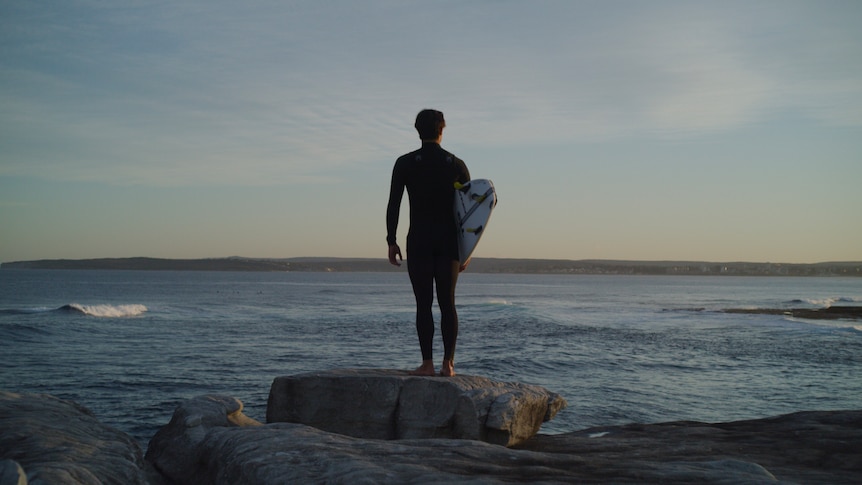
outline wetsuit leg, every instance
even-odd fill
[[[415,254],[408,254],[408,270],[416,301],[416,328],[423,360],[433,360],[433,351],[434,323],[432,310],[434,286],[434,260],[430,257],[420,257]]]
[[[444,360],[453,360],[458,332],[458,318],[455,306],[455,289],[459,272],[460,261],[444,256],[436,256],[434,263],[438,304],[441,312],[441,332],[444,345]]]

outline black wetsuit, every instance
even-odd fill
[[[459,271],[459,260],[457,240],[457,230],[454,214],[454,182],[467,183],[471,178],[464,162],[435,143],[423,141],[422,148],[398,158],[393,170],[387,214],[387,242],[391,245],[396,244],[396,232],[404,189],[407,189],[410,207],[410,224],[407,240],[407,265],[417,304],[416,324],[423,360],[432,360],[434,325],[432,310],[435,282],[438,304],[441,311],[441,329],[444,345],[444,360],[453,360],[458,330],[458,319],[455,307],[455,287]]]

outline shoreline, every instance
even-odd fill
[[[467,271],[474,273],[509,274],[630,275],[742,276],[838,277],[862,277],[862,262],[782,263],[679,261],[574,260],[517,259],[505,258],[473,258]],[[70,259],[53,259],[6,262],[0,264],[0,270],[115,270],[174,271],[301,272],[398,272],[406,269],[391,266],[384,258],[293,258],[277,259],[236,257],[193,259],[171,259],[140,257],[124,258]]]

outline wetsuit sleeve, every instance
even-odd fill
[[[392,175],[389,199],[386,213],[387,241],[389,245],[396,245],[396,235],[399,218],[401,204],[405,187],[405,183],[398,163],[395,164]]]
[[[470,181],[471,179],[469,171],[462,159],[456,159],[456,165],[458,173],[457,181],[462,184]]]

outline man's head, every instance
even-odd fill
[[[419,112],[414,125],[419,134],[420,139],[432,141],[438,140],[442,133],[445,123],[443,113],[439,111],[430,109],[426,109]]]

